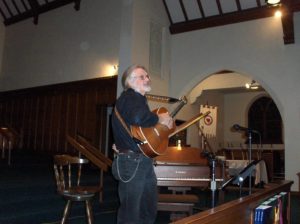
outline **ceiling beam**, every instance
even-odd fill
[[[28,0],[28,2],[31,8],[33,19],[34,17],[34,24],[36,25],[38,24],[39,8],[40,6],[38,2],[36,1],[38,0]]]
[[[25,20],[32,17],[34,18],[34,23],[37,24],[38,20],[38,16],[41,14],[49,11],[63,6],[71,3],[75,3],[75,7],[74,5],[75,10],[79,10],[80,8],[80,1],[82,0],[57,0],[41,5],[36,1],[38,0],[29,0],[30,5],[31,9],[29,9],[24,12],[6,19],[5,19],[4,23],[6,26]]]
[[[198,19],[183,22],[175,23],[170,26],[170,33],[173,34],[181,33],[196,30],[225,25],[258,19],[270,17],[274,16],[275,10],[281,9],[282,13],[282,24],[284,44],[291,44],[295,42],[294,37],[294,30],[293,13],[300,10],[300,5],[299,1],[293,4],[290,0],[283,0],[281,7],[280,6],[272,7],[265,6],[256,8],[219,15]]]
[[[257,19],[269,17],[273,16],[276,9],[275,7],[270,8],[268,7],[259,7],[261,8],[250,9],[231,13],[227,13],[220,16],[221,15],[207,17],[205,18],[192,20],[184,22],[175,23],[170,26],[170,30],[171,34],[175,34],[184,32],[213,27],[219,26],[236,23],[252,20]]]
[[[282,13],[281,22],[282,20],[283,35],[284,43],[287,44],[291,44],[295,43],[294,32],[294,27],[293,12],[300,8],[300,4],[295,4],[293,7],[291,0],[282,0],[282,4],[281,9]]]
[[[283,34],[284,44],[291,44],[295,43],[294,32],[294,26],[293,15],[293,11],[288,10],[290,9],[285,9],[284,11],[283,9],[281,20],[282,24]]]

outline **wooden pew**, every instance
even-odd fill
[[[290,213],[290,188],[294,181],[278,181],[275,183],[266,184],[264,189],[259,190],[252,194],[229,202],[216,207],[173,222],[175,224],[238,224],[250,224],[254,223],[254,211],[257,206],[264,201],[278,193],[283,192],[288,192],[287,214],[286,215],[288,220],[286,224],[291,224]]]

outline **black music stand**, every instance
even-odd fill
[[[261,134],[257,131],[253,130],[250,128],[248,128],[242,127],[237,124],[233,125],[233,128],[238,131],[245,131],[247,133],[248,137],[248,142],[249,148],[248,146],[248,151],[249,159],[248,157],[249,163],[249,165],[252,161],[252,133],[256,133],[260,135]],[[249,195],[250,195],[252,190],[251,189],[252,187],[251,178],[249,178]]]
[[[236,175],[225,182],[220,188],[222,190],[224,190],[230,183],[239,185],[240,191],[240,196],[241,198],[242,190],[242,186],[244,181],[248,176],[249,178],[249,182],[252,177],[252,173],[254,168],[255,168],[256,164],[257,164],[262,160],[255,160],[250,163],[241,171]],[[251,187],[249,190],[250,191]],[[251,195],[251,192],[250,193]]]

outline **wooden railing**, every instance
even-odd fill
[[[106,171],[108,170],[108,166],[106,162],[104,161],[103,161],[102,157],[104,157],[104,155],[99,155],[103,153],[99,152],[96,155],[95,153],[90,151],[89,149],[82,145],[76,140],[70,136],[67,136],[67,142],[79,152],[83,155],[101,170]]]
[[[101,152],[101,151],[91,144],[86,138],[81,135],[77,134],[77,141],[87,149],[89,153],[90,153],[96,158],[99,160],[100,160],[105,163],[107,167],[111,167],[112,165],[112,160],[110,159],[102,153]]]

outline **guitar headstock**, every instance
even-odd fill
[[[182,96],[179,100],[184,104],[187,104],[187,97],[186,96]]]

